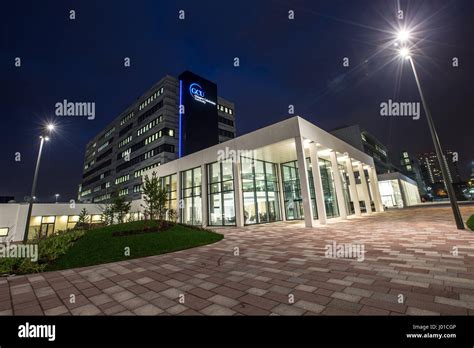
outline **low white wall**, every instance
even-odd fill
[[[27,203],[8,203],[4,204],[0,204],[0,228],[9,228],[8,236],[0,236],[0,243],[22,241],[24,236],[28,207]],[[98,215],[102,214],[105,205],[97,204],[88,204],[78,203],[74,204],[64,203],[54,203],[48,204],[38,203],[33,205],[32,218],[40,216],[78,216],[84,207],[90,215]],[[141,200],[133,201],[132,202],[131,212],[136,212],[144,210],[140,206]]]

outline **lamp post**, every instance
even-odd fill
[[[432,139],[434,144],[437,157],[450,202],[457,228],[460,229],[464,229],[464,225],[451,181],[448,170],[447,165],[435,127],[431,114],[424,96],[414,62],[410,54],[410,50],[406,47],[402,47],[399,52],[402,57],[409,60],[415,79],[427,120]],[[401,31],[398,35],[399,40],[403,42],[409,39],[409,33],[405,31]]]
[[[28,234],[31,217],[32,212],[33,202],[35,195],[38,174],[43,146],[45,141],[49,141],[49,137],[45,135],[40,135],[40,145],[36,164],[31,193],[29,202],[27,215],[24,235],[23,242],[26,243],[28,239]],[[52,132],[54,129],[54,125],[49,123],[46,127],[47,132]]]
[[[58,203],[58,199],[60,195],[61,194],[56,193],[55,196],[55,203],[57,204]]]

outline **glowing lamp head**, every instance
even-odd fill
[[[51,139],[47,136],[45,137],[44,138],[45,141],[49,141]]]
[[[402,48],[401,48],[399,52],[400,56],[406,59],[408,59],[410,56],[410,50],[408,48],[404,47]]]
[[[410,34],[407,30],[403,29],[397,33],[397,37],[398,41],[403,42],[404,42],[410,39]]]
[[[54,124],[48,124],[46,127],[47,130],[51,132],[51,130],[52,132],[55,128]]]

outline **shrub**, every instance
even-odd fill
[[[474,215],[471,215],[469,219],[467,221],[467,225],[470,230],[474,231]]]
[[[73,231],[58,232],[57,234],[37,240],[33,243],[38,244],[38,261],[34,262],[27,258],[0,258],[0,274],[21,274],[36,273],[44,271],[48,264],[55,260],[60,256],[66,253],[69,248],[73,245],[75,241],[82,237],[86,231],[78,230]]]

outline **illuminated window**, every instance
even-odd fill
[[[8,235],[9,231],[9,228],[7,227],[2,227],[4,228],[0,228],[0,237],[4,237]]]
[[[125,175],[124,175],[116,179],[115,182],[116,186],[118,184],[120,184],[129,180],[130,176],[129,174]]]

